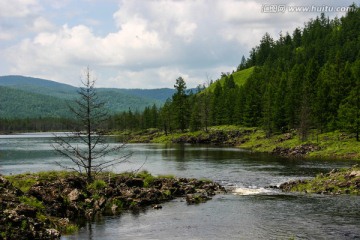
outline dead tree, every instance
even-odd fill
[[[125,148],[125,143],[113,145],[112,147],[106,140],[105,132],[101,129],[108,118],[108,113],[105,107],[105,103],[99,100],[95,87],[95,81],[88,67],[85,72],[82,81],[83,86],[79,88],[78,92],[79,98],[75,101],[73,106],[69,105],[70,110],[74,116],[75,124],[74,131],[60,135],[55,135],[52,145],[56,152],[69,159],[73,162],[73,166],[68,166],[61,162],[56,163],[62,167],[69,170],[73,170],[81,174],[85,173],[89,183],[93,181],[94,177],[105,169],[125,161],[131,156],[131,153],[120,154],[113,158],[106,158],[110,153],[119,152]]]

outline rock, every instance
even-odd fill
[[[78,189],[76,187],[75,189],[71,191],[68,195],[69,200],[72,201],[77,201],[79,199],[80,193]]]
[[[102,197],[101,198],[95,201],[94,204],[94,209],[98,211],[102,209],[104,206],[105,208],[106,198]]]
[[[37,209],[33,207],[23,204],[21,204],[17,206],[14,211],[16,211],[17,215],[23,215],[27,217],[34,218],[36,217]]]
[[[46,234],[49,238],[50,239],[59,239],[61,235],[59,231],[55,229],[51,228],[52,229],[46,229]]]
[[[124,175],[120,175],[110,178],[109,183],[106,188],[96,189],[87,189],[85,180],[79,177],[74,176],[44,181],[40,181],[31,186],[26,196],[33,197],[42,202],[43,207],[36,208],[20,203],[19,196],[25,195],[21,191],[14,187],[4,178],[0,176],[0,232],[12,231],[9,239],[58,239],[60,235],[59,231],[51,227],[56,226],[60,229],[64,229],[69,223],[69,221],[77,219],[93,219],[96,214],[117,214],[120,210],[125,209],[138,210],[144,207],[151,206],[155,209],[162,209],[161,203],[179,197],[186,197],[188,203],[193,204],[207,201],[216,192],[221,192],[225,189],[218,184],[200,180],[182,178],[178,179],[172,178],[158,178],[150,185],[144,188],[144,180],[141,178],[134,178]],[[11,226],[11,230],[3,228],[7,226]],[[41,215],[41,221],[37,218]],[[10,221],[11,225],[7,225]]]
[[[356,171],[354,170],[350,172],[349,177],[353,178],[356,177],[360,177],[360,171]]]
[[[118,207],[116,204],[112,204],[111,209],[112,213],[115,214],[116,214]]]
[[[204,202],[207,202],[205,201],[212,199],[205,194],[201,193],[196,193],[194,194],[187,194],[186,197],[186,202],[191,205],[192,204],[196,204]]]
[[[320,149],[320,147],[314,144],[302,144],[304,145],[297,146],[293,148],[285,148],[277,146],[274,150],[273,148],[272,154],[279,155],[279,156],[295,158],[299,157],[303,157],[310,152],[316,151]]]
[[[140,178],[131,178],[133,179],[129,179],[124,183],[129,187],[143,187],[144,185],[144,180]]]
[[[162,206],[157,204],[155,205],[153,205],[153,209],[162,209]]]

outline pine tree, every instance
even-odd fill
[[[187,103],[186,87],[186,83],[182,77],[180,77],[176,79],[176,83],[174,86],[176,90],[176,91],[172,98],[173,100],[174,112],[175,120],[177,128],[184,132],[188,125],[189,113],[189,107]]]
[[[340,125],[344,129],[356,135],[356,140],[359,141],[360,129],[360,60],[357,60],[353,65],[353,74],[354,80],[353,87],[348,97],[344,99],[339,109],[339,113]]]

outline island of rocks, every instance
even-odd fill
[[[117,174],[111,173],[104,173],[89,185],[85,177],[67,172],[52,172],[16,175],[12,176],[0,176],[0,239],[59,239],[61,234],[77,231],[80,220],[90,220],[97,216],[102,215],[118,214],[127,210],[137,211],[142,208],[151,207],[155,209],[162,209],[161,203],[180,197],[186,199],[187,204],[194,204],[208,201],[214,194],[226,192],[222,186],[212,181],[182,178],[176,178],[172,176],[163,176],[155,177],[145,171],[136,174],[130,173]]]

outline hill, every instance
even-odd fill
[[[0,114],[0,118],[26,118],[49,117],[69,117],[67,103],[77,97],[77,88],[73,86],[48,80],[36,78],[20,76],[0,76],[0,91],[1,95]],[[133,111],[142,111],[147,106],[155,104],[160,107],[165,100],[173,94],[174,90],[170,89],[127,89],[105,88],[98,88],[97,91],[100,100],[106,102],[106,106],[111,114],[113,114],[124,111],[128,111],[129,107]]]
[[[67,101],[64,99],[33,93],[7,87],[0,86],[0,118],[23,118],[56,117],[65,117],[69,115],[67,108]]]
[[[123,117],[122,129],[162,128],[165,132],[177,130],[185,131],[187,129],[194,131],[220,125],[236,125],[261,128],[265,131],[267,137],[277,134],[296,130],[304,143],[314,131],[318,136],[325,132],[340,131],[349,133],[360,142],[360,46],[359,42],[360,22],[360,9],[357,5],[353,4],[350,11],[340,18],[331,19],[323,14],[306,22],[303,28],[295,28],[292,33],[282,34],[275,40],[266,32],[258,45],[252,48],[247,59],[243,57],[237,71],[229,75],[222,73],[223,77],[198,94],[188,95],[184,94],[181,87],[186,83],[180,82],[175,97],[157,112],[144,111],[143,115]],[[130,117],[134,118],[130,122],[138,123],[138,126],[127,126]]]
[[[162,88],[158,89],[120,89],[118,90],[126,94],[140,97],[144,97],[158,100],[164,102],[175,93],[175,89],[165,88]]]
[[[239,71],[235,72],[229,75],[232,75],[235,83],[238,87],[243,86],[251,75],[254,69],[254,67],[252,67]],[[207,89],[207,91],[213,92],[215,88],[215,84],[211,84]],[[225,83],[225,77],[222,77],[222,78],[218,80],[223,87]]]

